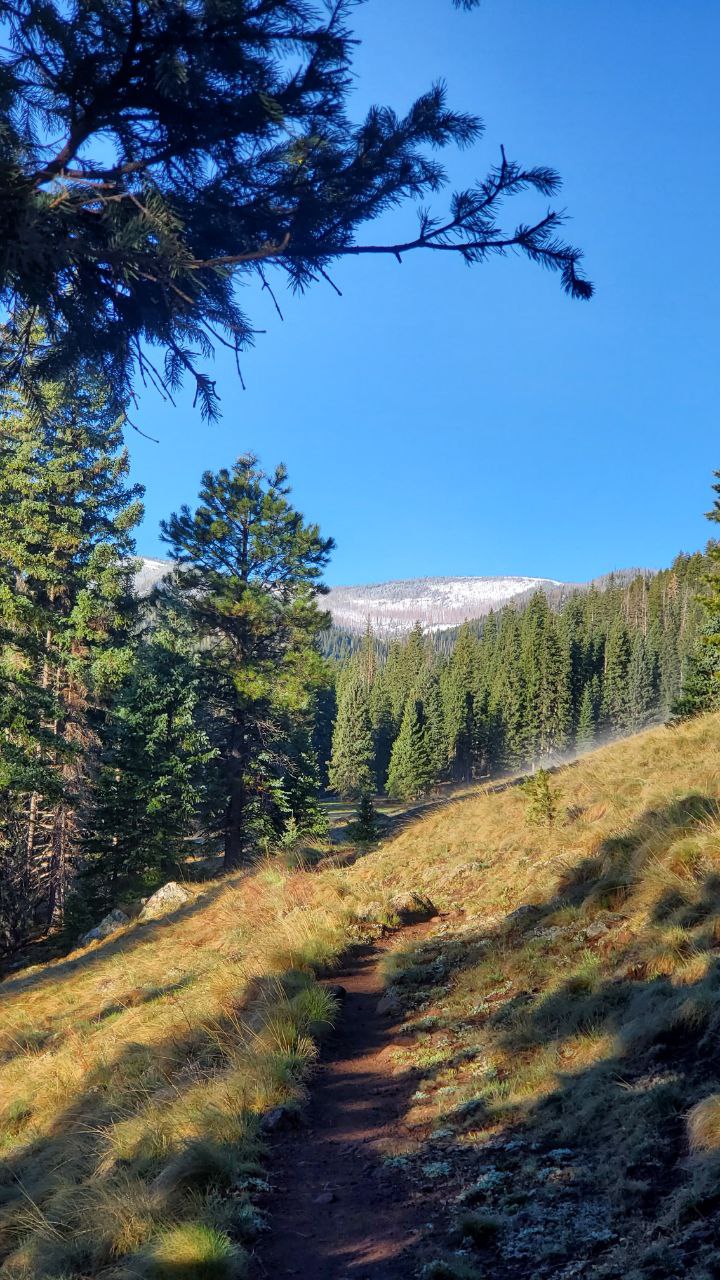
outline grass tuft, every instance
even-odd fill
[[[245,1253],[229,1239],[226,1234],[202,1223],[197,1222],[173,1226],[162,1232],[148,1247],[140,1263],[141,1271],[150,1280],[239,1280],[246,1275],[247,1261]]]
[[[694,1152],[701,1152],[714,1151],[720,1149],[720,1094],[716,1093],[703,1099],[692,1108],[687,1117],[687,1126],[690,1149]]]

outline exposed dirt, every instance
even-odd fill
[[[302,1280],[405,1280],[418,1272],[415,1248],[429,1209],[399,1167],[386,1159],[411,1141],[403,1125],[409,1094],[415,1086],[407,1073],[393,1074],[392,1051],[399,1047],[395,1015],[377,1011],[383,992],[381,965],[383,952],[422,937],[429,925],[408,927],[388,941],[352,952],[345,969],[332,978],[348,992],[334,1034],[326,1045],[300,1129],[277,1135],[272,1141],[273,1194],[269,1202],[272,1231],[257,1247],[254,1272],[257,1278],[298,1277]]]

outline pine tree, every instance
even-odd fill
[[[577,750],[581,752],[588,749],[594,742],[596,734],[596,713],[592,682],[588,681],[584,686],[580,703],[575,741]]]
[[[525,725],[528,759],[535,760],[544,755],[546,734],[545,719],[550,712],[549,691],[546,698],[543,687],[546,656],[546,639],[551,623],[550,609],[545,594],[536,590],[521,616],[520,627],[520,659],[526,695]]]
[[[672,707],[672,720],[680,720],[717,707],[720,702],[720,541],[712,540],[707,544],[705,562],[695,569],[701,583],[697,598],[701,611],[696,633],[687,644],[680,691]],[[718,495],[706,517],[714,523],[720,523],[720,470],[715,475],[717,482],[712,489]]]
[[[535,691],[535,747],[538,758],[547,758],[566,749],[570,733],[572,714],[572,688],[569,649],[557,633],[552,619],[549,620],[543,635],[538,676]]]
[[[518,617],[514,610],[507,610],[503,614],[498,635],[498,658],[490,694],[489,712],[492,738],[491,757],[497,769],[512,770],[523,765],[529,757],[530,749],[527,707],[527,687],[521,654],[521,629]]]
[[[91,763],[97,748],[97,722],[106,692],[121,678],[128,661],[127,637],[133,609],[130,587],[134,527],[141,515],[140,488],[127,485],[128,459],[104,381],[84,363],[65,384],[42,385],[46,413],[40,418],[26,398],[16,390],[5,395],[0,404],[0,559],[4,568],[0,582],[0,608],[4,621],[3,773],[13,807],[0,843],[7,851],[21,830],[27,864],[26,879],[38,886],[38,902],[47,923],[61,921],[66,892],[77,865],[90,786]]]
[[[451,775],[457,781],[469,782],[473,776],[476,732],[475,719],[475,690],[477,685],[480,650],[478,639],[466,623],[459,631],[455,645],[446,668],[443,673],[442,689],[445,724],[446,756],[450,764]]]
[[[412,696],[407,703],[400,732],[393,746],[388,776],[387,791],[391,797],[402,800],[416,799],[425,794],[433,784],[433,768],[426,716],[420,699]]]
[[[631,723],[628,688],[631,653],[631,643],[627,628],[621,617],[616,616],[610,627],[606,640],[601,711],[603,725],[612,732],[627,732]]]
[[[655,683],[653,666],[646,642],[642,632],[638,629],[633,636],[628,671],[627,710],[627,728],[631,731],[636,732],[646,726],[650,718],[655,701]]]
[[[437,668],[432,668],[426,673],[419,686],[418,691],[426,723],[426,737],[433,782],[438,782],[445,777],[448,766],[448,748],[439,675]]]
[[[552,826],[557,816],[557,795],[551,784],[551,774],[545,769],[540,769],[523,783],[523,789],[528,797],[527,818],[528,824],[537,826],[541,825]]]
[[[356,43],[351,23],[355,0],[338,0],[326,8],[293,0],[229,1],[220,7],[205,0],[19,0],[2,6],[3,40],[0,50],[0,204],[2,208],[0,369],[35,385],[35,374],[64,378],[80,355],[110,375],[119,403],[127,402],[134,370],[172,393],[184,375],[193,378],[204,414],[216,413],[215,383],[196,361],[222,341],[238,351],[251,345],[256,328],[239,304],[237,285],[254,281],[268,289],[271,274],[303,290],[340,257],[441,249],[476,264],[511,247],[560,274],[563,289],[574,298],[589,298],[593,289],[579,274],[579,252],[559,239],[562,215],[543,208],[537,221],[512,229],[499,221],[505,202],[524,190],[545,198],[559,190],[559,176],[545,166],[524,169],[503,156],[483,182],[452,197],[450,215],[425,218],[397,243],[358,243],[362,227],[392,207],[413,205],[437,192],[445,179],[432,150],[467,144],[480,135],[480,120],[449,108],[440,81],[400,115],[373,105],[363,121],[353,123],[349,111]],[[45,327],[47,340],[39,341],[28,312]],[[155,363],[147,352],[158,345],[166,357]]]
[[[373,735],[369,712],[367,691],[363,680],[358,672],[346,687],[338,708],[338,715],[335,727],[329,773],[330,787],[344,798],[357,799],[373,791],[375,779],[375,761]]]
[[[393,722],[391,701],[387,690],[384,672],[381,668],[376,674],[369,696],[369,711],[373,734],[375,766],[375,791],[382,791],[386,781],[392,747],[395,736],[395,727]]]
[[[715,709],[720,705],[720,656],[715,640],[717,632],[717,621],[711,617],[706,620],[697,640],[695,650],[688,656],[682,688],[671,709],[671,722],[678,722]]]
[[[718,654],[718,670],[720,670],[720,541],[710,540],[707,549],[708,568],[705,578],[705,589],[703,601],[706,615],[709,624],[706,629],[705,640],[708,646]],[[714,501],[712,509],[707,514],[708,519],[720,525],[720,470],[715,473],[718,482],[713,487],[713,491],[718,495]]]
[[[376,840],[378,828],[376,811],[370,793],[363,793],[359,798],[355,820],[348,826],[347,831],[348,837],[361,843]]]
[[[214,753],[202,717],[203,695],[201,661],[186,621],[174,610],[165,608],[162,616],[149,618],[149,630],[140,636],[129,670],[105,717],[100,755],[84,846],[84,865],[78,884],[78,897],[95,918],[124,897],[150,892],[161,882],[179,873],[204,795],[204,772]]]
[[[257,846],[281,831],[288,815],[288,798],[283,789],[284,774],[294,766],[290,727],[297,720],[311,724],[315,691],[325,683],[324,664],[319,652],[318,637],[329,621],[316,605],[321,576],[333,545],[288,502],[287,472],[281,465],[270,475],[259,469],[255,455],[244,455],[229,469],[204,473],[197,507],[193,513],[185,506],[160,527],[176,564],[175,588],[204,643],[203,656],[212,680],[212,743],[217,749],[215,764],[218,789],[224,798],[221,825],[224,835],[226,870],[240,866]]]

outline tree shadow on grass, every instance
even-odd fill
[[[419,1093],[432,1100],[435,1138],[428,1132],[416,1160],[446,1161],[449,1168],[441,1196],[457,1206],[449,1213],[429,1186],[448,1225],[443,1254],[450,1263],[464,1236],[465,1261],[489,1268],[494,1278],[577,1276],[637,1280],[720,1275],[720,1126],[705,1151],[690,1152],[686,1114],[697,1102],[720,1091],[720,895],[717,875],[706,867],[688,873],[675,901],[664,900],[659,864],[676,841],[718,820],[717,799],[690,793],[644,815],[623,835],[606,841],[595,859],[569,868],[551,897],[510,915],[495,930],[432,939],[407,956],[409,1001],[440,1011],[415,1020],[443,1050],[417,1071]],[[623,927],[622,906],[635,887],[644,891],[651,876],[658,903],[648,902],[648,928],[631,931]],[[472,1214],[493,1218],[472,1244]],[[506,990],[495,969],[513,975]],[[474,1008],[468,1008],[473,990],[484,996]]]
[[[308,983],[305,975],[255,977],[228,1010],[192,1025],[180,1023],[161,1039],[125,1043],[119,1051],[89,1067],[76,1094],[46,1120],[43,1133],[32,1136],[32,1118],[38,1110],[32,1090],[2,1117],[6,1150],[11,1139],[16,1150],[0,1159],[0,1271],[8,1275],[68,1278],[106,1273],[124,1277],[146,1275],[145,1240],[166,1228],[185,1221],[214,1225],[244,1247],[250,1246],[258,1229],[248,1189],[261,1173],[263,1089],[272,1097],[296,1095],[308,1066],[300,1033],[295,1048],[286,1025],[291,1000]],[[200,1262],[177,1262],[178,1274],[193,1278],[203,1273]],[[273,1025],[277,1018],[281,1043],[253,1040]]]
[[[224,880],[204,890],[189,902],[156,920],[143,923],[136,920],[117,934],[113,934],[83,950],[72,951],[64,958],[50,961],[35,969],[19,972],[4,979],[0,984],[0,1002],[4,996],[34,991],[45,985],[59,982],[69,975],[89,972],[110,958],[131,955],[136,948],[161,940],[165,929],[169,926],[191,919],[211,906],[228,888],[228,881]]]

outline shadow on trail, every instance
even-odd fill
[[[412,1072],[394,1074],[391,1053],[398,1047],[396,1022],[376,1007],[384,991],[377,947],[366,947],[349,955],[345,969],[336,976],[347,992],[338,1028],[326,1047],[300,1131],[279,1135],[272,1143],[271,1161],[277,1185],[268,1203],[273,1231],[256,1251],[254,1275],[261,1277],[298,1277],[302,1280],[335,1280],[356,1275],[367,1280],[403,1280],[416,1274],[415,1253],[427,1211],[402,1160],[393,1159],[400,1125],[416,1083]],[[422,925],[412,932],[419,938]]]

